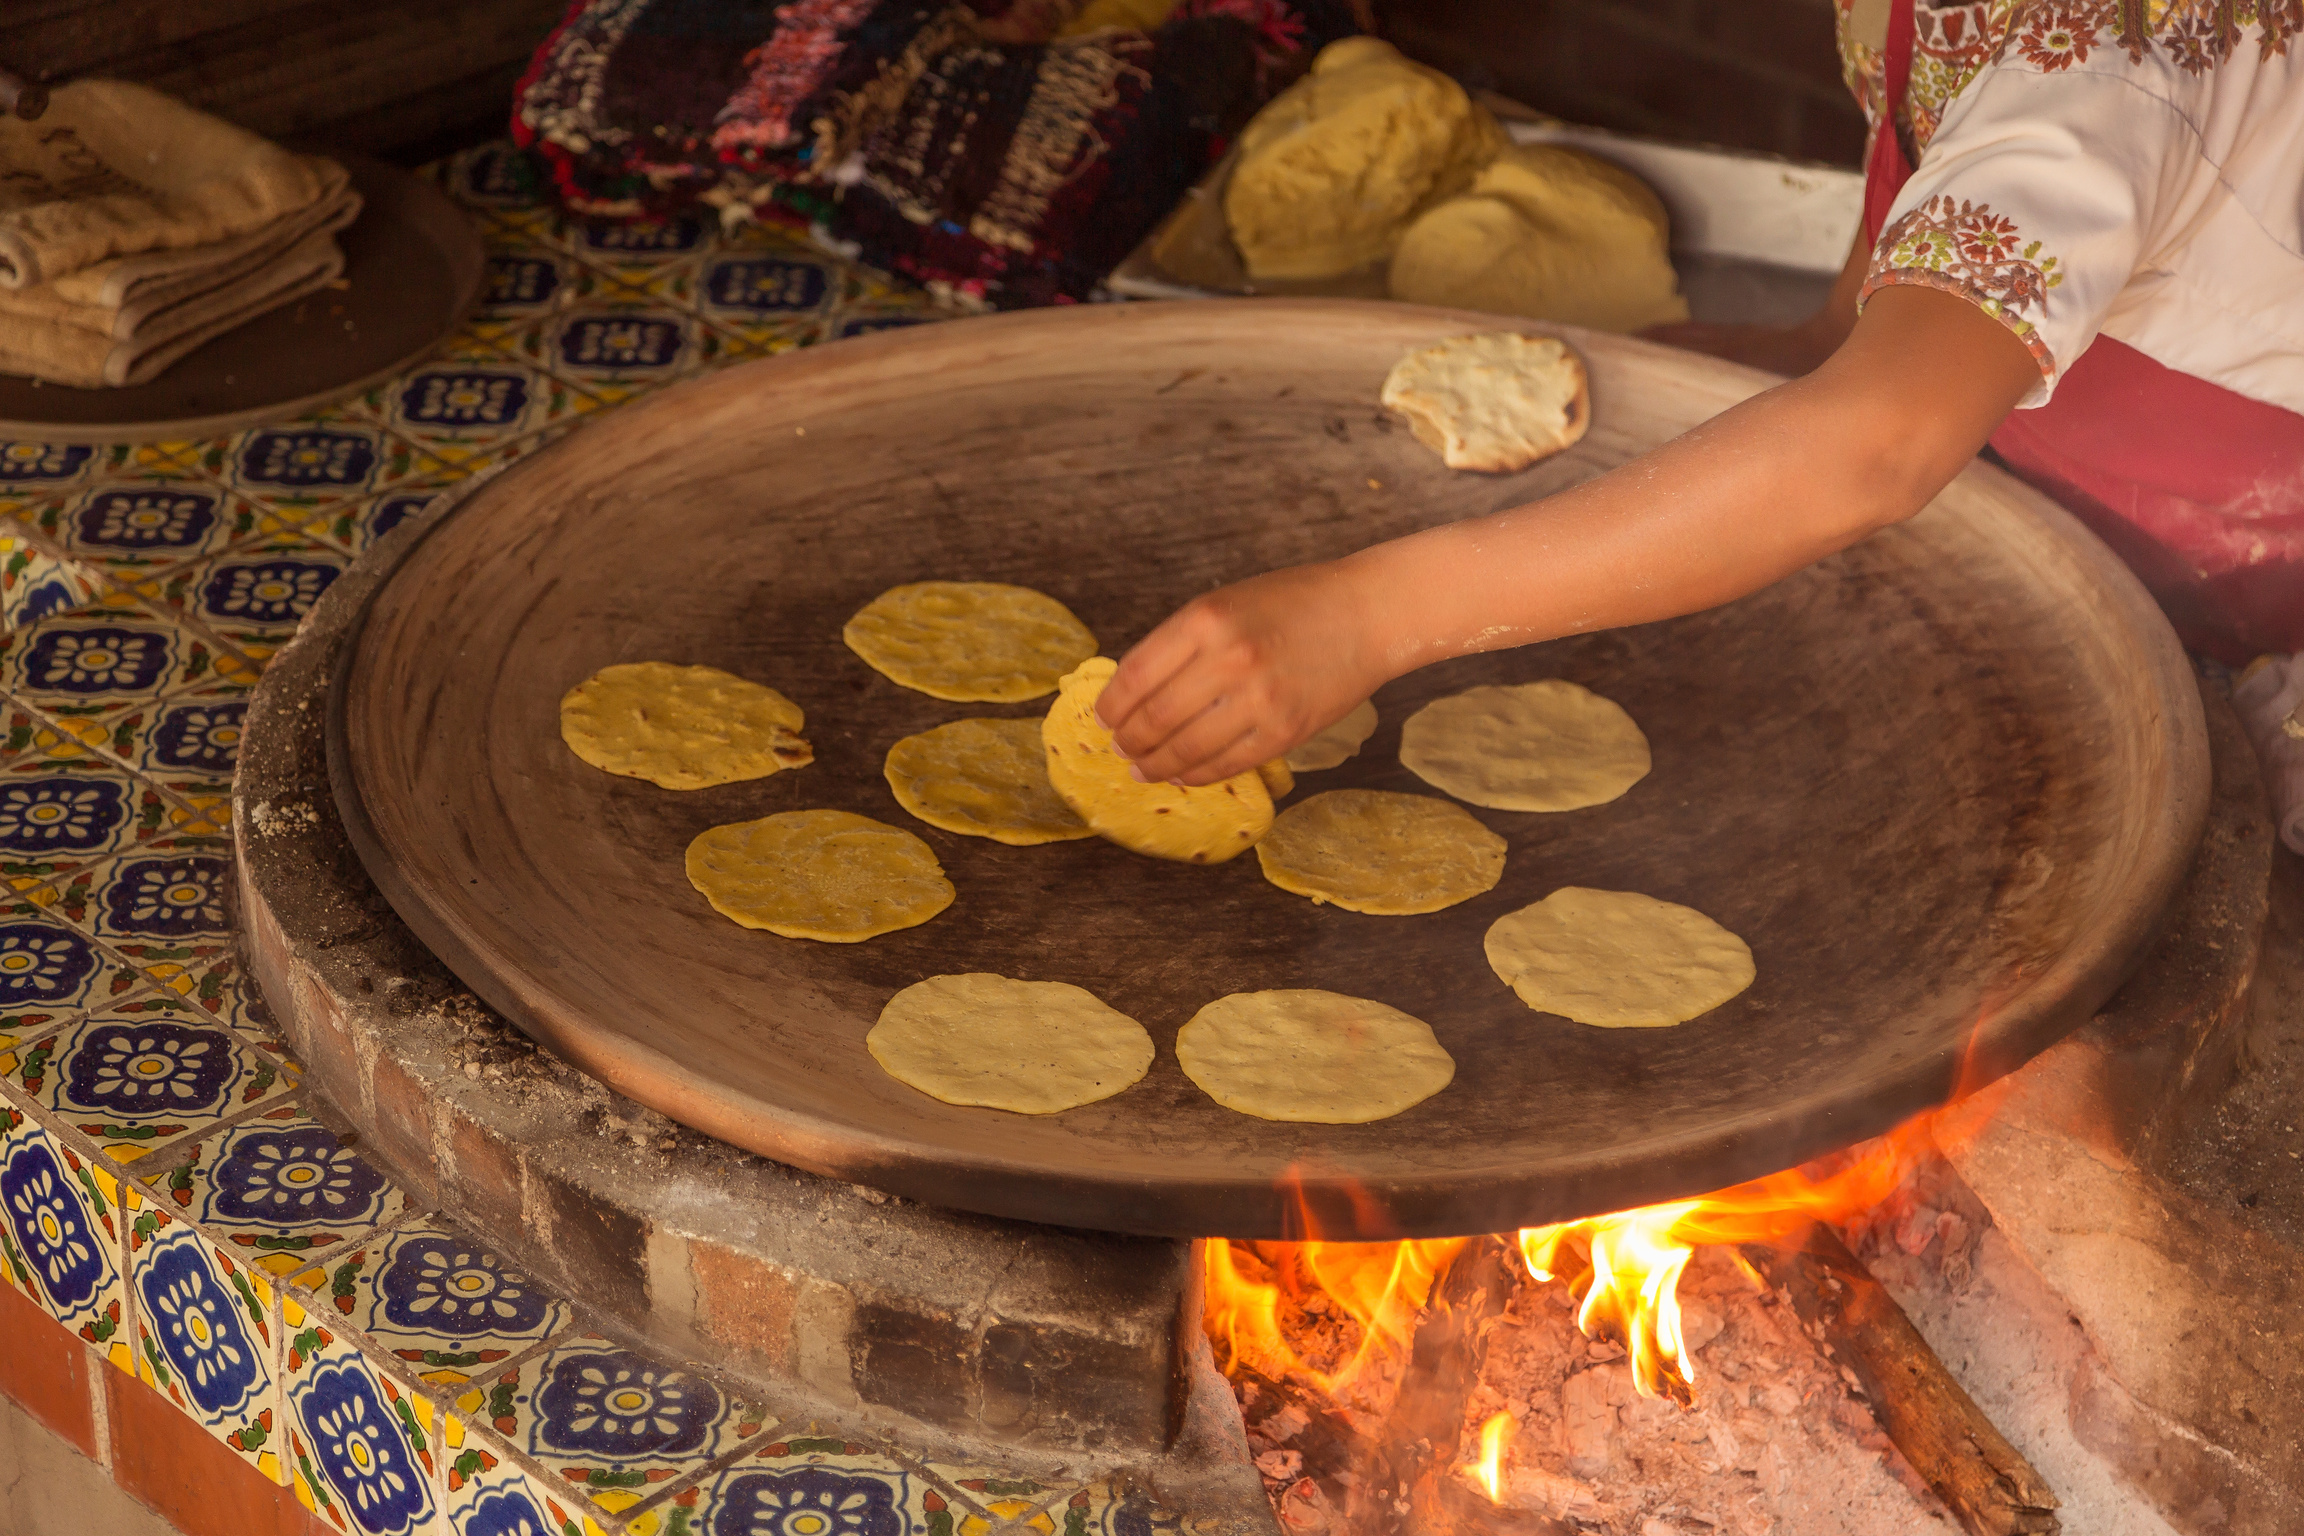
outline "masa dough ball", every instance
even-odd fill
[[[1337,41],[1321,51],[1307,76],[1271,100],[1243,132],[1224,196],[1224,214],[1251,279],[1317,279],[1339,275],[1382,261],[1419,208],[1466,185],[1474,171],[1508,143],[1494,119],[1447,76],[1408,61],[1386,43],[1362,37]]]
[[[1248,771],[1207,786],[1193,787],[1138,782],[1095,713],[1095,704],[1118,667],[1110,658],[1096,657],[1062,680],[1059,697],[1041,726],[1049,777],[1057,792],[1097,834],[1136,852],[1191,863],[1221,863],[1252,847],[1273,823],[1272,795],[1257,771]]]
[[[1428,704],[1405,722],[1399,756],[1404,766],[1435,787],[1472,804],[1508,810],[1567,811],[1605,803],[1620,797],[1651,770],[1648,741],[1628,713],[1613,702],[1563,679],[1548,679],[1526,684],[1480,686]]]
[[[1484,950],[1493,969],[1531,1008],[1599,1027],[1661,1027],[1692,1020],[1735,997],[1751,984],[1757,973],[1749,947],[1736,935],[1692,908],[1636,893],[1565,887],[1536,903],[1498,919],[1485,934]]]
[[[986,973],[934,976],[900,990],[888,1003],[864,1042],[875,1060],[894,1078],[945,1103],[1050,1115],[1113,1096],[1142,1079],[1154,1061],[1155,1045],[1141,1024],[1079,987],[1063,983],[1023,981]]]
[[[689,881],[719,913],[742,925],[789,937],[848,943],[926,922],[950,905],[956,894],[929,845],[908,832],[850,812],[822,809],[780,813],[753,821],[712,827],[690,841],[684,861]]]
[[[1492,889],[1502,877],[1507,847],[1505,840],[1455,804],[1434,797],[1347,788],[1317,795],[1279,815],[1256,849],[1265,877],[1281,889],[1353,911],[1374,914],[1417,914],[1441,910]]]
[[[1230,994],[1202,1008],[1180,1029],[1175,1046],[1179,1065],[1190,1079],[1225,1108],[1264,1119],[1327,1124],[1356,1124],[1392,1117],[1439,1092],[1452,1081],[1455,1064],[1424,1021],[1375,1001],[1312,988]]]
[[[1582,439],[1591,416],[1585,369],[1576,354],[1556,338],[1532,338],[1509,332],[1452,337],[1406,354],[1390,369],[1381,392],[1381,404],[1404,415],[1418,440],[1439,453],[1448,467],[1500,473],[1517,471]]]
[[[712,667],[648,662],[611,665],[574,686],[560,699],[560,728],[564,742],[582,761],[613,774],[644,779],[669,789],[692,790],[758,778],[812,762],[812,748],[797,734],[804,722],[801,708],[775,690]]]
[[[1062,603],[1033,589],[1003,583],[932,581],[893,587],[864,606],[844,626],[843,639],[854,652],[890,680],[941,699],[963,702],[1020,702],[1048,694],[1065,673],[1096,652],[1096,638]]]
[[[1058,796],[1049,778],[1039,719],[962,719],[900,740],[889,750],[883,771],[896,799],[911,815],[945,830],[1021,846],[1094,836],[1093,830]]]
[[[1287,753],[1282,760],[1295,772],[1317,771],[1335,767],[1356,754],[1376,728],[1378,715],[1372,701],[1363,701],[1341,718],[1311,736]]]
[[[1640,178],[1604,160],[1563,147],[1538,145],[1511,148],[1481,170],[1466,193],[1439,203],[1420,215],[1401,237],[1390,263],[1387,288],[1394,299],[1515,315],[1620,333],[1689,318],[1669,256],[1667,213]]]

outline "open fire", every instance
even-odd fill
[[[1816,1225],[1860,1224],[1904,1187],[1917,1162],[1989,1115],[1989,1093],[1923,1116],[1838,1156],[1695,1198],[1499,1235],[1521,1271],[1539,1285],[1562,1284],[1577,1327],[1603,1360],[1622,1350],[1638,1397],[1694,1407],[1698,1370],[1680,1295],[1698,1251],[1714,1248],[1762,1296],[1773,1289],[1741,1248],[1798,1250]],[[1207,1329],[1220,1364],[1248,1397],[1281,1395],[1298,1405],[1272,1422],[1309,1412],[1334,1423],[1355,1460],[1392,1458],[1379,1477],[1397,1474],[1400,1455],[1379,1442],[1402,1435],[1398,1403],[1424,1315],[1459,1260],[1470,1263],[1489,1239],[1276,1243],[1212,1240],[1205,1243]],[[1444,1498],[1411,1500],[1404,1482],[1396,1502],[1410,1529],[1478,1527],[1483,1520],[1448,1519],[1447,1505],[1468,1495],[1492,1508],[1505,1504],[1518,1423],[1511,1412],[1489,1412],[1474,1432],[1459,1408],[1452,1416],[1424,1413],[1424,1423],[1447,1425],[1428,1447],[1426,1476],[1457,1485]],[[1299,1452],[1285,1450],[1259,1460],[1272,1484],[1286,1484],[1303,1467]],[[1480,1377],[1477,1365],[1458,1371],[1457,1394],[1468,1398]],[[1512,1290],[1511,1270],[1498,1263],[1499,1289]],[[1487,1324],[1500,1314],[1508,1297],[1493,1299]],[[1282,1502],[1284,1524],[1306,1527]]]

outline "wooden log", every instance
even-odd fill
[[[1742,1251],[1769,1281],[1787,1292],[1792,1307],[1854,1379],[1884,1430],[1922,1479],[1941,1497],[1971,1536],[2057,1536],[2059,1501],[2042,1477],[1996,1428],[1952,1376],[1903,1311],[1830,1229],[1819,1225],[1799,1251],[1747,1244]]]

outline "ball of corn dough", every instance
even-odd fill
[[[1387,286],[1393,299],[1494,312],[1623,333],[1689,317],[1668,253],[1669,219],[1654,193],[1636,176],[1602,159],[1559,146],[1535,145],[1509,148],[1480,171],[1466,192],[1429,208],[1406,229],[1391,260]]]
[[[1314,279],[1331,277],[1381,263],[1420,208],[1467,185],[1474,171],[1506,146],[1501,129],[1453,80],[1407,60],[1390,46],[1372,38],[1349,38],[1325,47],[1307,76],[1272,100],[1245,129],[1223,202],[1231,233],[1252,279]]]

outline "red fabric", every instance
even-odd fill
[[[2072,511],[2127,563],[2153,592],[2186,644],[2236,666],[2263,652],[2304,652],[2304,415],[2250,398],[2164,365],[2112,338],[2100,335],[2063,372],[2047,406],[2012,411],[1990,444],[2013,471]],[[1876,243],[1891,205],[1913,172],[1893,125],[1907,85],[1914,41],[1913,0],[1893,0],[1885,54],[1884,107],[1867,166],[1863,224],[1868,243]]]

